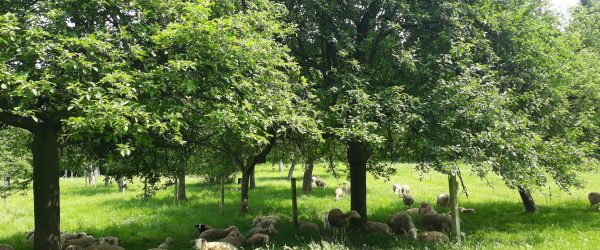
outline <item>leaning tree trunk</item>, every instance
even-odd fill
[[[293,159],[288,173],[288,179],[291,179],[293,177],[294,171],[296,165],[296,161],[294,160]]]
[[[519,185],[518,190],[520,196],[527,212],[529,212],[533,213],[538,211],[537,205],[536,205],[534,200],[530,192],[530,190],[524,188],[520,186]]]
[[[314,166],[314,162],[311,160],[310,160],[306,162],[304,172],[303,180],[303,184],[302,191],[305,192],[311,192],[312,190],[312,174]]]
[[[353,228],[361,228],[365,226],[367,220],[366,173],[366,168],[367,162],[370,157],[370,151],[367,144],[363,142],[353,141],[348,143],[347,156],[350,168],[350,179],[352,187],[351,202],[351,209],[357,211],[361,217],[360,223],[352,223]]]
[[[47,123],[45,124],[40,124],[33,132],[34,137],[32,145],[33,165],[34,218],[35,226],[34,249],[55,250],[59,250],[60,234],[60,215],[59,192],[59,162],[58,137],[59,125]]]
[[[240,202],[241,206],[241,212],[243,213],[247,213],[248,211],[249,190],[249,184],[250,176],[252,171],[250,169],[246,169],[242,171],[241,190]]]
[[[186,175],[185,174],[185,169],[180,169],[182,170],[178,171],[177,182],[177,197],[178,201],[182,201],[187,199],[186,193],[185,180]]]

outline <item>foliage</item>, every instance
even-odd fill
[[[5,177],[10,177],[11,186],[7,188],[2,184],[0,187],[0,195],[9,195],[29,190],[32,176],[31,155],[29,151],[30,137],[25,130],[14,128],[0,128],[0,180],[3,183]]]

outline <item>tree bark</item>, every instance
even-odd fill
[[[366,168],[367,162],[371,155],[368,145],[367,143],[356,141],[351,141],[348,143],[347,158],[349,162],[350,170],[350,179],[352,187],[351,202],[351,209],[357,211],[361,217],[360,223],[352,222],[352,228],[363,228],[366,224],[367,219],[366,186]]]
[[[294,160],[293,159],[288,173],[288,179],[291,179],[293,177],[294,171],[296,165],[296,161]]]
[[[185,181],[186,173],[185,169],[181,169],[178,173],[177,179],[178,177],[177,186],[177,197],[178,201],[182,201],[187,199],[186,192]]]
[[[242,171],[241,190],[241,194],[240,199],[241,203],[241,212],[243,213],[247,213],[248,211],[249,186],[250,172],[252,171],[247,170],[246,171]]]
[[[104,178],[104,186],[106,187],[110,186],[110,178],[108,174],[106,174]]]
[[[305,192],[311,192],[312,190],[312,174],[314,166],[314,162],[311,160],[306,162],[304,172],[303,180],[303,184],[302,191]]]
[[[35,226],[34,249],[59,250],[60,234],[60,216],[59,187],[59,160],[58,139],[59,125],[47,122],[39,125],[33,131],[34,138],[32,144],[33,166],[34,218]]]
[[[538,208],[530,192],[530,190],[524,188],[520,186],[519,185],[518,190],[520,196],[527,212],[533,213],[538,211]]]
[[[283,164],[282,160],[280,160],[279,165],[279,172],[282,172],[283,170],[284,165]]]
[[[256,187],[255,172],[254,168],[253,168],[250,174],[249,187],[250,189],[254,189]]]

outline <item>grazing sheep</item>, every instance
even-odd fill
[[[410,187],[408,185],[404,184],[399,184],[397,183],[392,185],[394,186],[392,187],[394,194],[398,195],[401,194],[409,194],[410,192]]]
[[[246,244],[246,239],[242,234],[237,231],[232,231],[224,238],[219,240],[219,242],[225,242],[230,244],[238,248]]]
[[[259,233],[256,234],[247,239],[246,244],[250,246],[268,245],[270,241],[270,237],[267,235]]]
[[[272,237],[277,235],[278,233],[278,232],[273,224],[272,224],[267,228],[256,227],[250,230],[247,234],[248,237],[252,237],[254,234],[259,233],[268,235]]]
[[[433,207],[431,204],[427,203],[423,202],[425,203],[421,203],[421,205],[419,209],[419,215],[422,216],[426,214],[431,213],[437,214],[437,212]]]
[[[270,226],[271,225],[277,225],[279,221],[275,219],[269,218],[268,219],[264,219],[257,223],[256,227],[266,228]]]
[[[475,209],[471,208],[467,208],[459,207],[459,213],[464,214],[473,214],[475,213]]]
[[[400,192],[403,194],[409,194],[410,192],[410,187],[407,185],[405,184],[401,186]]]
[[[299,221],[298,224],[298,228],[303,231],[308,231],[313,232],[319,234],[320,232],[318,225],[315,223],[303,221]]]
[[[449,202],[450,196],[447,194],[443,193],[439,195],[438,194],[437,201],[436,205],[439,207],[449,207]]]
[[[422,215],[421,219],[423,224],[427,230],[431,231],[450,232],[452,226],[451,217],[448,215],[431,213],[427,213],[427,214]]]
[[[4,244],[0,244],[0,250],[14,250],[14,248],[10,245]]]
[[[338,201],[336,200],[338,200],[345,195],[344,191],[340,188],[337,188],[335,191],[335,196],[334,200]]]
[[[91,246],[96,242],[94,238],[92,236],[84,235],[86,236],[82,236],[79,238],[73,239],[64,241],[64,245],[68,246],[73,245],[79,246],[85,248]]]
[[[317,179],[315,182],[316,186],[319,188],[325,189],[326,185],[326,184],[323,180]]]
[[[343,190],[344,194],[349,194],[351,191],[351,187],[346,185],[346,184],[345,182],[342,188],[342,192]]]
[[[194,249],[199,250],[237,250],[238,248],[228,243],[224,242],[208,242],[204,239],[200,238],[193,241],[194,245]]]
[[[395,183],[397,184],[393,184],[392,189],[394,193],[394,194],[398,195],[400,191],[401,187],[401,184]]]
[[[205,239],[209,241],[216,241],[226,237],[230,232],[234,231],[239,232],[238,228],[234,226],[230,226],[229,228],[225,229],[213,229],[207,230],[201,233],[199,238],[201,238]]]
[[[594,205],[600,203],[600,193],[598,192],[592,192],[588,194],[588,200],[590,201],[590,205]]]
[[[411,194],[406,193],[401,195],[403,196],[403,203],[407,206],[405,207],[411,208],[414,203],[414,199]]]
[[[428,232],[424,232],[418,233],[417,238],[419,241],[428,242],[434,242],[445,243],[449,242],[449,238],[445,233],[434,231],[426,231]]]
[[[318,179],[319,181],[319,178],[315,176],[312,176],[311,178],[313,183],[317,181]]]
[[[366,226],[366,228],[367,232],[374,233],[381,233],[389,235],[392,235],[392,232],[390,228],[387,224],[379,222],[373,221],[367,221]]]
[[[411,238],[416,239],[417,235],[415,226],[411,217],[407,212],[400,212],[391,216],[388,220],[388,224],[393,233],[401,235],[411,236]]]
[[[280,218],[278,216],[274,215],[267,215],[269,216],[264,216],[255,218],[253,221],[253,226],[257,226],[258,223],[263,220],[269,219],[276,220],[278,223],[280,220]]]
[[[330,225],[333,226],[334,230],[334,237],[337,241],[337,237],[339,233],[340,234],[340,238],[345,232],[345,230],[349,223],[350,218],[351,219],[359,219],[361,218],[360,214],[356,211],[352,210],[346,213],[344,213],[339,209],[335,208],[337,209],[332,209],[328,214],[328,215],[327,219]]]
[[[330,226],[328,219],[328,214],[329,213],[325,212],[322,219],[324,229],[327,230],[331,227]]]
[[[196,232],[197,232],[196,236],[198,236],[203,232],[210,229],[214,229],[212,227],[205,224],[198,224],[194,226],[196,228]]]

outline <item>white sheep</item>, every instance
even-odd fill
[[[449,207],[449,202],[450,196],[448,194],[444,193],[443,193],[439,195],[438,194],[437,201],[436,205],[439,207]]]
[[[208,242],[204,239],[203,238],[199,238],[199,239],[194,240],[194,249],[199,250],[237,250],[238,248],[228,243],[224,242]]]
[[[168,249],[173,240],[171,237],[167,237],[163,243],[161,244],[156,248],[148,249],[151,250],[157,250]]]
[[[336,200],[336,201],[342,198],[345,194],[343,190],[341,189],[343,188],[337,188],[335,191],[335,196],[334,200]]]
[[[89,235],[85,235],[78,238],[68,240],[64,241],[64,244],[62,245],[69,246],[74,245],[79,246],[85,248],[93,245],[96,241],[93,237]]]

